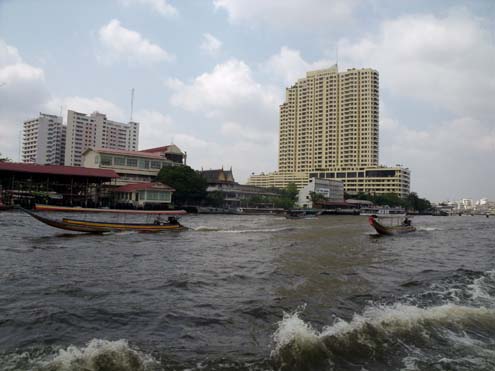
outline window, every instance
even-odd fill
[[[137,167],[137,159],[133,158],[127,158],[126,162],[128,167]]]
[[[160,169],[161,167],[161,162],[159,161],[151,161],[150,164],[150,168],[155,169]]]
[[[148,169],[149,167],[149,160],[147,160],[139,159],[138,163],[138,167],[144,169]]]
[[[112,164],[112,156],[106,155],[101,155],[101,165],[106,166],[111,166]]]
[[[114,157],[114,165],[121,166],[125,166],[125,158],[123,157]]]

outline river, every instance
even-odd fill
[[[181,219],[189,230],[147,234],[127,232],[98,235],[70,234],[44,225],[25,214],[15,211],[0,213],[0,370],[79,371],[178,370],[495,370],[495,219],[479,216],[415,217],[416,232],[401,236],[376,237],[364,216],[322,216],[316,219],[288,220],[279,216],[189,215]],[[113,218],[117,216],[93,215],[94,219]]]

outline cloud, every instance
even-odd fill
[[[38,113],[42,106],[48,94],[45,84],[45,78],[43,69],[31,65],[25,62],[17,49],[0,39],[0,152],[7,155],[12,158],[18,158],[18,152],[19,132],[23,121]]]
[[[301,55],[300,51],[283,46],[280,50],[280,52],[270,57],[261,67],[268,73],[280,79],[288,86],[294,84],[297,80],[297,79],[305,77],[307,71],[328,68],[332,66],[335,62],[327,60],[321,60],[311,63],[304,60]]]
[[[204,52],[210,55],[216,55],[220,51],[222,44],[222,42],[209,33],[204,33],[203,36],[203,40],[201,44],[200,49]]]
[[[202,74],[194,79],[189,85],[177,79],[171,79],[167,81],[167,86],[172,90],[171,103],[188,111],[205,113],[211,117],[234,117],[242,111],[242,115],[249,117],[250,115],[263,116],[269,111],[268,115],[272,116],[280,100],[279,96],[273,87],[263,86],[253,79],[250,67],[242,61],[235,59],[230,59],[224,63],[216,65],[211,72]]]
[[[489,170],[493,168],[493,159],[495,155],[495,128],[484,125],[481,121],[468,117],[462,117],[454,119],[438,122],[436,126],[428,130],[409,128],[390,118],[384,118],[381,124],[381,130],[382,158],[387,162],[393,164],[400,163],[405,165],[411,169],[412,190],[436,201],[459,199],[465,197],[479,198],[483,196],[494,197],[493,187],[494,177]]]
[[[120,2],[127,6],[133,5],[135,4],[140,5],[144,5],[150,7],[154,11],[158,13],[163,16],[169,17],[172,16],[176,16],[178,13],[177,9],[173,6],[169,4],[167,0],[120,0]]]
[[[169,79],[166,85],[172,92],[170,100],[171,104],[188,112],[200,115],[202,124],[196,126],[196,131],[204,133],[202,137],[207,142],[207,146],[188,150],[191,165],[195,167],[216,168],[222,166],[233,166],[238,180],[245,181],[252,171],[273,170],[276,164],[276,156],[278,121],[278,106],[281,102],[280,89],[268,84],[262,84],[254,79],[252,70],[245,62],[235,59],[230,59],[215,66],[210,72],[206,72],[187,82],[176,79]]]
[[[150,42],[137,32],[128,29],[122,26],[118,20],[114,19],[107,24],[100,28],[98,34],[100,42],[104,50],[104,54],[100,58],[103,62],[110,63],[114,61],[122,59],[126,60],[131,64],[152,64],[172,60],[174,57],[159,46]]]
[[[133,120],[134,120],[140,123],[139,138],[139,148],[141,149],[157,147],[165,145],[171,142],[174,134],[172,133],[174,121],[171,117],[155,110],[140,110],[133,115]]]
[[[344,40],[340,41],[339,50],[345,64],[352,66],[369,66],[379,70],[381,77],[381,84],[395,96],[411,97],[424,102],[439,105],[450,112],[458,114],[490,117],[495,114],[493,99],[495,95],[495,75],[492,70],[495,60],[495,50],[490,32],[484,28],[482,22],[467,11],[454,10],[442,17],[431,15],[409,15],[382,22],[378,35],[367,36],[355,42]]]
[[[354,11],[359,3],[357,0],[308,0],[304,1],[296,0],[278,0],[274,1],[258,0],[214,0],[214,5],[216,9],[221,9],[226,10],[230,23],[244,23],[248,24],[257,23],[265,24],[283,29],[303,29],[310,25],[313,31],[317,27],[348,21],[350,20]]]

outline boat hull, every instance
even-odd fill
[[[126,231],[155,232],[167,230],[176,230],[185,228],[180,224],[152,224],[130,223],[115,223],[101,222],[78,220],[64,218],[62,219],[63,223],[71,226],[92,228],[93,229],[100,229],[103,231]]]
[[[385,226],[379,223],[374,217],[370,217],[369,220],[370,225],[376,230],[378,234],[383,235],[392,235],[408,233],[416,231],[416,228],[413,226],[404,226],[400,225],[396,226]]]
[[[87,233],[98,233],[126,231],[149,232],[157,232],[171,230],[180,230],[186,228],[179,223],[173,224],[152,224],[108,223],[98,222],[67,219],[63,219],[60,221],[44,217],[25,209],[21,208],[21,210],[28,214],[37,220],[47,225],[63,230]]]
[[[34,210],[39,211],[45,211],[68,212],[75,212],[98,213],[105,213],[128,214],[135,214],[158,215],[184,215],[188,213],[183,210],[138,210],[116,209],[105,209],[91,208],[73,207],[55,206],[49,205],[35,204]]]

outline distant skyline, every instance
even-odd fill
[[[329,67],[338,61],[339,69],[370,67],[380,72],[380,163],[384,165],[402,164],[411,170],[411,191],[435,201],[487,197],[495,201],[495,72],[495,1],[319,0],[206,0],[202,1],[142,0],[68,1],[0,0],[0,153],[18,160],[19,133],[23,121],[37,116],[39,112],[66,116],[67,109],[89,113],[98,110],[114,120],[127,122],[130,117],[131,88],[135,89],[133,120],[140,122],[140,149],[175,143],[188,153],[188,163],[196,169],[233,168],[235,179],[243,183],[251,172],[269,172],[277,169],[278,119],[279,106],[284,100],[285,89],[310,70]]]

